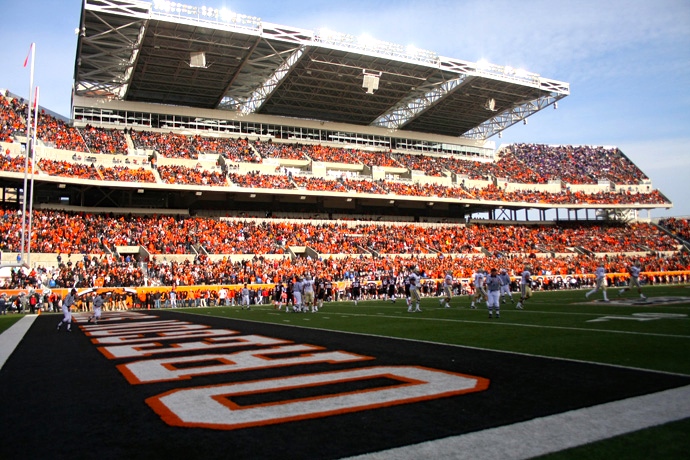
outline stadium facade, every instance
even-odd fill
[[[75,63],[71,120],[72,126],[168,133],[215,138],[241,137],[266,142],[330,146],[381,155],[414,155],[433,160],[447,158],[486,163],[498,161],[494,140],[502,131],[570,95],[569,84],[518,69],[439,56],[433,51],[413,49],[382,41],[364,41],[347,34],[323,30],[315,31],[267,23],[258,18],[213,8],[197,7],[169,1],[83,0]],[[673,205],[665,198],[662,203],[562,203],[546,200],[488,200],[472,194],[413,194],[312,191],[296,186],[291,189],[249,189],[230,183],[220,186],[95,181],[38,175],[34,184],[34,202],[89,207],[264,211],[270,213],[285,211],[329,214],[413,216],[423,219],[465,219],[473,215],[511,220],[530,219],[547,220],[547,212],[555,210],[556,219],[590,219],[610,215],[611,209],[637,218],[637,211]],[[303,175],[307,177],[340,178],[475,189],[493,185],[506,190],[528,190],[542,193],[627,191],[634,193],[654,190],[650,180],[619,184],[605,178],[583,185],[552,179],[545,183],[512,183],[511,179],[487,174],[477,179],[450,169],[433,176],[401,164],[367,161],[344,163],[309,159],[261,158],[250,162],[235,161],[215,152],[201,152],[190,159],[167,158],[159,152],[135,147],[129,138],[124,157],[90,151],[87,158],[94,166],[133,163],[149,168],[152,157],[158,165],[173,164],[246,173]],[[39,139],[35,151],[35,156],[71,161],[78,158]],[[21,184],[10,172],[3,197],[20,197]]]

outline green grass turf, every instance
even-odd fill
[[[23,315],[17,314],[9,314],[5,315],[0,315],[0,333],[4,332],[4,331],[10,327],[20,319],[24,316]]]
[[[440,308],[437,298],[422,299],[422,313],[408,313],[404,300],[398,300],[395,304],[378,300],[361,302],[356,306],[351,302],[328,302],[319,313],[287,313],[273,309],[272,305],[254,305],[250,311],[234,307],[192,308],[193,313],[304,327],[353,332],[539,355],[618,365],[690,375],[690,361],[686,357],[690,342],[690,287],[647,287],[644,292],[650,297],[672,296],[688,298],[684,303],[656,305],[635,305],[627,306],[584,299],[584,291],[537,292],[526,303],[524,310],[517,310],[509,303],[501,305],[501,319],[489,319],[484,304],[473,310],[467,297],[454,297],[450,309]],[[609,288],[610,299],[618,300],[617,291]],[[635,299],[636,295],[628,293],[623,298]]]

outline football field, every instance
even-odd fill
[[[408,313],[404,300],[328,303],[317,313],[287,313],[270,305],[254,305],[251,310],[228,307],[106,312],[100,324],[87,323],[87,314],[75,314],[74,332],[56,331],[58,314],[0,316],[1,384],[2,394],[0,458],[165,458],[365,458],[369,459],[484,458],[687,458],[690,419],[690,288],[686,286],[645,287],[646,301],[629,292],[619,297],[615,289],[608,289],[611,302],[603,302],[599,293],[586,300],[583,291],[538,292],[518,311],[510,301],[501,305],[501,318],[490,318],[483,303],[473,310],[467,297],[454,297],[451,308],[441,308],[437,298],[424,298],[419,313]]]

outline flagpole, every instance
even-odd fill
[[[27,60],[31,58],[30,75],[30,79],[29,100],[27,112],[26,135],[27,143],[26,141],[25,164],[24,172],[23,195],[22,220],[21,251],[18,262],[25,263],[24,257],[26,253],[26,207],[27,193],[28,171],[29,157],[32,149],[31,134],[31,96],[33,92],[34,69],[35,57],[35,43],[32,43],[30,49],[30,56],[27,56]],[[25,59],[24,66],[25,68],[27,63]]]
[[[39,87],[36,86],[33,106],[34,108],[34,124],[31,154],[31,161],[30,163],[31,169],[29,211],[28,221],[27,244],[27,263],[31,269],[31,244],[32,226],[33,200],[34,182],[36,139],[37,141],[37,128],[39,104]]]

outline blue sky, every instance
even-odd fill
[[[531,117],[528,125],[518,124],[505,131],[502,139],[493,138],[498,143],[526,142],[552,144],[616,145],[631,158],[674,203],[672,209],[653,211],[652,217],[690,216],[690,100],[690,0],[611,0],[607,1],[477,0],[362,0],[334,1],[190,0],[188,4],[221,8],[258,17],[267,22],[314,30],[323,27],[357,36],[365,33],[377,39],[432,50],[443,56],[470,61],[486,60],[492,63],[526,69],[547,78],[570,83],[571,95],[559,102],[559,110],[547,109]],[[22,66],[32,42],[36,43],[34,84],[40,87],[40,105],[68,117],[77,39],[74,30],[79,24],[81,0],[27,0],[3,5],[4,20],[1,29],[3,67],[0,86],[25,97],[29,95],[29,69]]]

